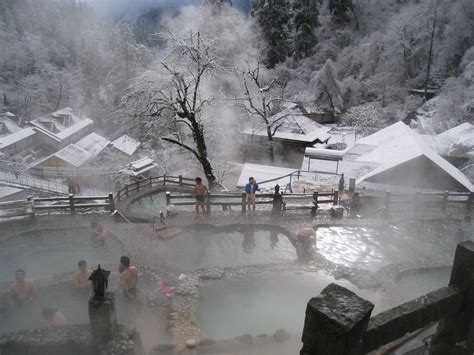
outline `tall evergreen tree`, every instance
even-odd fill
[[[285,61],[291,50],[290,46],[291,14],[289,2],[286,0],[254,0],[252,13],[256,18],[262,29],[263,35],[267,43],[266,58],[266,65],[268,68],[272,68],[279,63]]]
[[[328,8],[331,13],[333,22],[337,24],[344,24],[350,22],[350,12],[352,12],[354,7],[352,0],[328,0]]]
[[[293,4],[294,20],[295,33],[294,42],[294,54],[297,59],[305,58],[311,55],[313,49],[317,42],[317,38],[314,30],[319,26],[318,17],[319,14],[317,1],[313,0],[294,0]]]

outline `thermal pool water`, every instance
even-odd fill
[[[272,263],[291,262],[296,260],[296,249],[288,238],[284,235],[266,230],[257,230],[251,231],[216,232],[203,230],[199,231],[185,232],[181,235],[173,239],[161,242],[156,250],[157,256],[167,263],[183,270],[193,270],[214,267],[233,267],[237,266]]]
[[[79,260],[84,259],[92,269],[99,264],[117,264],[123,252],[123,245],[110,234],[104,247],[95,247],[91,244],[89,228],[71,228],[69,229],[60,229],[42,230],[23,233],[15,237],[0,243],[0,283],[8,282],[13,280],[15,271],[20,268],[25,270],[27,278],[36,279],[49,278],[54,275],[77,270],[77,264]]]
[[[218,280],[207,280],[201,282],[198,314],[198,325],[206,336],[219,339],[238,336],[244,334],[271,334],[279,328],[285,329],[291,333],[300,334],[303,328],[307,301],[319,294],[328,284],[333,282],[345,287],[375,304],[372,315],[381,312],[441,287],[447,286],[448,280],[445,271],[432,270],[401,278],[393,288],[388,290],[371,290],[361,289],[345,280],[337,280],[321,272],[315,272],[295,273],[291,272],[279,273],[266,273],[242,278]]]

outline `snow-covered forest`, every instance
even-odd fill
[[[419,114],[429,115],[428,132],[438,133],[464,122],[472,122],[474,115],[474,2],[470,0],[275,0],[227,1],[219,0],[151,1],[0,0],[0,81],[1,111],[10,111],[25,122],[67,106],[80,110],[93,119],[100,132],[110,137],[116,137],[125,132],[144,143],[143,147],[152,150],[166,172],[174,167],[169,157],[184,153],[200,166],[211,184],[220,180],[229,156],[241,148],[242,140],[238,133],[255,119],[266,126],[270,142],[284,120],[271,122],[270,117],[284,108],[285,103],[295,103],[309,112],[323,110],[334,112],[340,124],[380,128],[401,120],[408,122]],[[439,94],[427,102],[427,94],[434,90]],[[409,94],[412,89],[418,90],[419,95]]]

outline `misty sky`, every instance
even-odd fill
[[[164,7],[162,8],[171,7],[175,7],[192,4],[200,4],[203,0],[79,0],[91,4],[94,8],[97,14],[101,16],[106,15],[123,15],[136,13],[149,8]],[[250,0],[232,0],[235,6],[247,12],[250,10]]]

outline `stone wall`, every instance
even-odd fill
[[[0,335],[0,354],[5,355],[61,355],[78,354],[101,355],[137,355],[142,354],[142,349],[139,334],[132,328],[119,326],[115,336],[112,340],[105,344],[94,347],[89,324],[80,324],[78,325],[70,325],[23,330],[15,332],[5,333]]]

